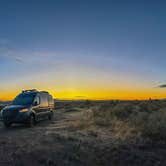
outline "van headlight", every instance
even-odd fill
[[[28,112],[28,109],[23,109],[18,112]]]

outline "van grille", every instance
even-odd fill
[[[18,111],[16,110],[7,110],[3,111],[3,119],[6,120],[10,120],[14,118],[15,118],[16,115]]]

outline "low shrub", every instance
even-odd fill
[[[141,102],[138,102],[137,104],[130,102],[122,102],[117,104],[113,106],[112,104],[103,104],[92,109],[93,113],[93,117],[94,123],[95,125],[104,126],[110,129],[111,127],[111,130],[116,138],[125,139],[131,139],[135,140],[139,139],[142,140],[142,139],[150,141],[162,141],[166,142],[166,111],[165,102],[161,101],[161,108],[160,105],[160,101],[145,101]]]
[[[142,134],[142,136],[146,137],[153,141],[164,141],[165,143],[166,139],[166,109],[161,109],[161,110],[154,112],[150,114],[149,115],[146,119],[147,120],[142,120],[142,123],[138,127],[140,130]]]

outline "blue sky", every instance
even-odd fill
[[[34,88],[45,89],[51,91],[55,97],[69,97],[82,96],[88,98],[100,98],[100,92],[104,89],[104,93],[101,98],[105,98],[118,97],[118,92],[120,98],[123,91],[130,93],[132,90],[131,98],[134,98],[134,91],[139,98],[138,91],[153,92],[154,96],[163,97],[165,89],[153,89],[158,85],[166,83],[165,73],[166,59],[166,49],[165,45],[166,41],[166,35],[165,31],[166,27],[166,2],[159,0],[158,1],[150,0],[91,0],[39,0],[34,1],[18,0],[7,0],[0,2],[0,67],[1,65],[0,75],[2,79],[0,83],[0,90],[4,93],[0,97],[2,98],[11,92],[14,94],[24,88]]]

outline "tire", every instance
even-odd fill
[[[50,113],[48,117],[49,120],[52,120],[53,118],[53,112],[51,110]]]
[[[35,118],[35,116],[34,115],[30,115],[28,122],[28,127],[34,127],[36,123]]]
[[[7,128],[11,127],[11,123],[7,122],[4,122],[4,126]]]

